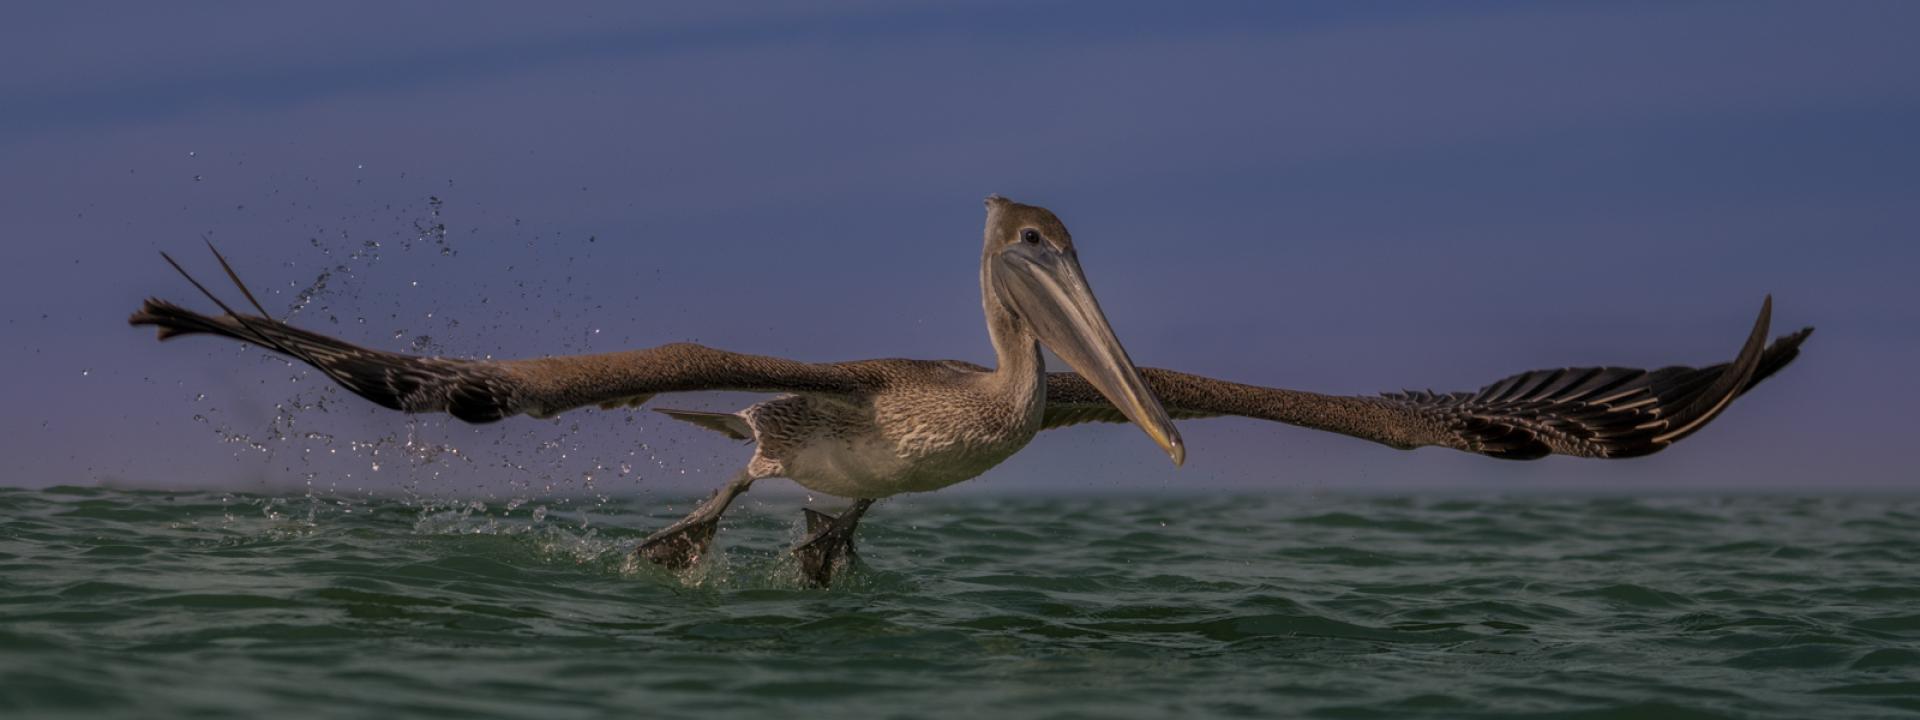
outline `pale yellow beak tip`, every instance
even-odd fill
[[[1166,449],[1175,466],[1178,467],[1183,466],[1186,455],[1186,451],[1183,443],[1176,439],[1166,445]]]

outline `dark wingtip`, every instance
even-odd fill
[[[1801,345],[1807,340],[1814,331],[1815,327],[1809,326],[1790,334],[1775,339],[1765,350],[1758,367],[1751,378],[1742,390],[1743,394],[1788,365],[1798,357]]]
[[[157,311],[164,305],[164,301],[154,298],[146,298],[139,309],[128,317],[128,325],[135,326],[157,324],[160,320]]]
[[[1764,360],[1767,336],[1770,330],[1772,299],[1770,293],[1765,299],[1749,335],[1737,357],[1726,365],[1713,383],[1665,416],[1671,419],[1663,425],[1670,430],[1651,439],[1650,444],[1664,446],[1683,439],[1706,425],[1728,407],[1733,399],[1750,387]]]
[[[271,318],[271,314],[267,312],[240,278],[228,261],[209,240],[205,240],[207,246],[219,263],[226,274],[243,295],[262,317]]]
[[[157,327],[156,336],[157,340],[164,341],[191,332],[180,327],[179,320],[182,316],[192,314],[179,306],[157,298],[148,298],[142,304],[141,308],[128,317],[129,326],[153,325]]]

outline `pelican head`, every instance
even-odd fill
[[[982,278],[990,309],[995,302],[1009,315],[1014,325],[1063,359],[1159,445],[1177,465],[1184,462],[1185,451],[1180,436],[1159,401],[1144,382],[1107,321],[1080,267],[1072,238],[1060,220],[1049,210],[993,195],[986,199],[987,216]]]

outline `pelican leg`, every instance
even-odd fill
[[[735,498],[746,491],[756,478],[743,470],[727,485],[723,487],[686,517],[670,526],[651,535],[640,544],[634,552],[650,561],[674,570],[682,570],[695,564],[707,551],[722,515]]]
[[[861,517],[874,503],[874,499],[859,499],[851,507],[836,517],[810,509],[805,509],[808,526],[808,538],[792,549],[804,578],[813,585],[824,588],[829,586],[837,566],[842,566],[854,558],[853,534]]]

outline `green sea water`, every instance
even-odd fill
[[[753,499],[729,517],[718,558],[682,577],[626,559],[632,543],[683,510],[650,498],[594,502],[275,497],[61,488],[0,491],[0,717],[770,717],[861,717],[1792,718],[1900,717],[1920,713],[1920,500],[1875,498],[1395,498],[1309,495],[1242,498],[919,499],[881,503],[862,526],[862,561],[830,591],[802,589],[781,549],[800,536],[799,500]]]

